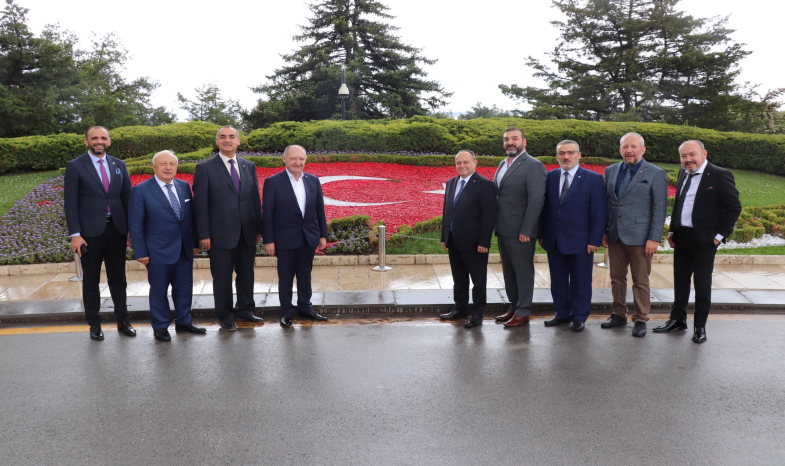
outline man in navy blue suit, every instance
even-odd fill
[[[311,271],[316,248],[322,250],[326,247],[327,227],[322,189],[318,177],[304,172],[307,154],[303,147],[294,144],[285,149],[283,155],[285,170],[266,179],[263,188],[263,219],[262,223],[264,247],[266,254],[277,257],[278,286],[282,318],[280,322],[283,327],[291,327],[294,308],[292,301],[293,278],[297,277],[297,303],[299,315],[318,321],[324,321],[328,319],[315,311],[311,302],[312,291],[311,282]]]
[[[151,320],[155,339],[161,341],[171,341],[168,328],[172,320],[167,294],[168,287],[172,285],[172,298],[176,313],[175,330],[199,334],[206,334],[206,329],[193,324],[191,314],[193,279],[193,259],[198,250],[194,236],[195,222],[192,212],[192,194],[188,182],[175,179],[179,159],[170,151],[161,151],[152,158],[155,176],[139,184],[132,190],[129,206],[129,225],[136,260],[147,267],[150,290],[149,297]]]
[[[556,148],[560,169],[549,172],[546,187],[546,200],[541,220],[543,234],[539,244],[547,251],[551,280],[551,291],[555,309],[555,317],[545,321],[545,327],[570,322],[571,330],[581,332],[590,313],[592,286],[593,254],[599,249],[608,220],[607,203],[603,176],[580,167],[579,162],[581,155],[578,143],[569,139],[559,143]]]

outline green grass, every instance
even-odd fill
[[[20,200],[33,189],[44,182],[59,175],[59,171],[48,171],[44,172],[36,172],[13,174],[0,176],[0,215],[4,215],[16,202]]]

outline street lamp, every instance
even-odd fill
[[[345,114],[346,102],[349,97],[349,90],[345,82],[345,65],[342,65],[342,82],[338,92],[338,97],[341,102],[341,108],[342,110],[341,115],[341,119],[345,121]]]

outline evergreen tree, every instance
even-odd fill
[[[225,125],[237,126],[243,109],[238,102],[230,99],[224,99],[221,95],[220,89],[214,84],[208,84],[200,88],[196,88],[197,98],[193,101],[185,98],[182,94],[178,93],[177,97],[181,104],[179,107],[187,112],[189,121],[198,121],[209,122],[224,126]]]
[[[346,65],[346,83],[350,92],[347,104],[347,118],[367,119],[372,118],[401,118],[427,114],[428,109],[434,110],[445,105],[449,95],[438,82],[429,80],[421,65],[433,65],[436,61],[421,56],[421,49],[404,44],[393,34],[398,28],[372,18],[393,19],[386,6],[375,0],[322,0],[309,6],[313,15],[294,40],[306,44],[294,53],[281,56],[287,64],[267,77],[269,83],[256,87],[253,91],[267,96],[245,118],[250,127],[262,127],[278,121],[299,121],[340,118],[340,102],[337,94],[341,81],[341,66]]]
[[[554,0],[553,4],[567,16],[566,21],[551,22],[560,30],[561,41],[550,55],[555,70],[529,56],[527,64],[536,70],[535,77],[543,78],[548,84],[547,88],[499,85],[504,94],[530,103],[533,107],[525,116],[538,119],[571,118],[605,121],[658,121],[727,130],[757,131],[766,127],[765,115],[770,114],[781,104],[775,100],[783,93],[780,88],[761,97],[749,86],[735,83],[740,71],[739,62],[750,53],[729,37],[734,31],[727,27],[727,18],[713,19],[693,18],[676,9],[677,0]]]
[[[506,118],[512,116],[506,111],[498,108],[495,104],[491,107],[485,106],[479,102],[473,106],[470,111],[466,112],[459,116],[459,119],[463,120],[467,120],[481,118]]]

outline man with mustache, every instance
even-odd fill
[[[543,164],[525,151],[527,141],[523,131],[516,127],[510,127],[503,133],[503,142],[507,158],[501,162],[494,176],[494,182],[497,187],[497,201],[496,230],[502,263],[506,294],[509,301],[509,308],[506,313],[496,317],[496,323],[504,323],[505,328],[510,328],[528,325],[532,309],[534,278],[534,268],[533,261],[540,214],[545,201],[545,191],[547,172]]]
[[[688,140],[681,144],[679,150],[682,168],[679,173],[676,196],[672,213],[668,241],[674,252],[674,301],[669,320],[663,325],[652,330],[658,333],[665,333],[677,330],[686,330],[687,307],[690,291],[690,283],[694,274],[695,296],[694,333],[692,339],[694,343],[703,343],[707,340],[705,327],[711,304],[711,293],[713,266],[718,245],[730,236],[742,209],[733,173],[709,162],[704,144],[697,140]]]
[[[651,272],[652,259],[660,243],[667,210],[667,181],[666,172],[642,159],[646,149],[642,135],[635,133],[627,133],[620,139],[620,152],[624,161],[606,168],[605,173],[606,196],[608,201],[609,218],[607,232],[603,238],[603,246],[608,248],[613,302],[611,310],[613,314],[600,326],[607,329],[627,324],[627,274],[629,268],[633,281],[634,313],[632,317],[634,324],[632,335],[636,337],[646,336],[648,316],[651,304],[649,277]]]

